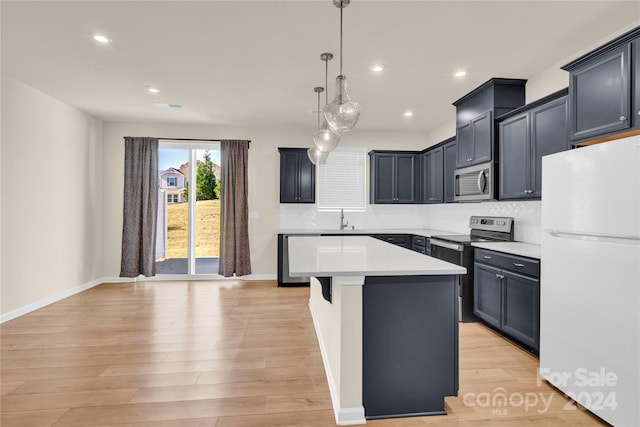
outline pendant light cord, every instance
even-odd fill
[[[340,74],[342,77],[343,73],[342,65],[343,59],[343,13],[344,5],[342,0],[341,0],[340,7]]]
[[[328,103],[328,64],[329,58],[327,57],[326,56],[324,60],[325,62],[325,105],[329,104]]]
[[[320,92],[318,92],[317,111],[318,111],[317,116],[317,125],[319,131],[320,129]]]

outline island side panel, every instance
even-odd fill
[[[365,277],[359,276],[352,277],[332,277],[332,303],[323,298],[321,284],[316,278],[311,277],[310,296],[309,304],[322,356],[333,405],[336,422],[341,425],[346,424],[365,424],[362,400],[362,287]]]
[[[432,415],[445,414],[444,397],[458,394],[458,335],[457,276],[397,276],[393,277],[366,277],[363,289],[363,402],[366,418],[382,418],[418,415]]]

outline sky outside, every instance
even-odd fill
[[[161,148],[159,151],[159,171],[163,171],[171,167],[178,169],[181,165],[189,161],[189,150],[185,149],[171,149]],[[212,162],[220,166],[220,150],[210,150]],[[203,160],[205,150],[196,150],[196,155],[198,160]]]

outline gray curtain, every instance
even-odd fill
[[[149,137],[125,137],[124,199],[122,240],[121,277],[155,276],[155,255],[158,194],[158,139]]]
[[[221,186],[221,225],[219,274],[226,277],[232,277],[234,273],[239,276],[251,274],[248,228],[248,187],[247,178],[249,141],[239,140],[222,140],[221,145],[221,169],[222,173]]]

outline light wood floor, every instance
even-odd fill
[[[133,284],[104,284],[1,325],[1,427],[26,426],[297,426],[335,426],[330,397],[308,306],[309,288],[277,288],[274,282],[148,282]],[[602,425],[598,419],[572,405],[546,383],[536,384],[537,359],[479,324],[460,324],[460,396],[447,399],[448,416],[427,417],[367,422],[369,426],[476,425]],[[505,407],[490,402],[501,392],[512,400]],[[552,401],[547,409],[540,399],[536,405],[534,397]]]

